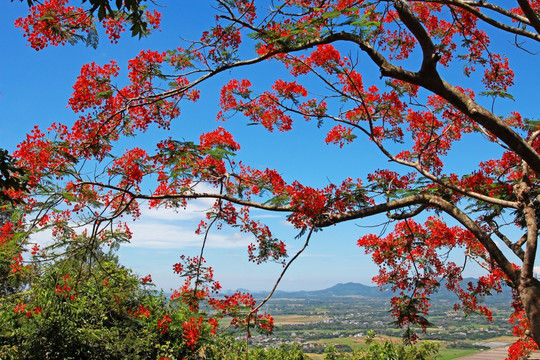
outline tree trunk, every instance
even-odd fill
[[[523,279],[519,287],[519,293],[528,319],[530,323],[530,335],[540,347],[540,281],[533,278],[528,279]]]

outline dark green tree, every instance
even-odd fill
[[[0,202],[12,202],[16,201],[12,193],[17,193],[21,191],[26,191],[27,183],[25,176],[25,170],[16,166],[13,158],[9,154],[7,150],[0,148]],[[6,217],[3,210],[1,216],[2,220]]]
[[[39,258],[35,258],[36,263],[29,266],[32,276],[26,277],[27,282],[21,291],[4,296],[0,304],[0,358],[29,359],[152,359],[166,358],[175,359],[192,358],[211,337],[211,325],[199,327],[200,346],[191,346],[187,342],[182,324],[194,314],[187,307],[175,302],[167,301],[164,295],[155,291],[149,278],[140,279],[128,269],[120,265],[113,251],[105,252],[98,246],[81,251],[81,247],[77,246],[78,252],[70,252],[69,246],[65,253],[71,255],[38,265]]]

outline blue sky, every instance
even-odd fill
[[[101,65],[113,59],[125,70],[128,61],[142,49],[164,50],[182,45],[180,38],[195,39],[215,21],[209,0],[193,2],[164,0],[162,31],[140,40],[125,36],[114,46],[103,35],[97,50],[79,44],[74,46],[50,47],[38,52],[27,46],[21,31],[13,26],[14,20],[27,12],[26,3],[17,1],[0,3],[0,50],[3,55],[0,59],[0,147],[12,150],[36,124],[44,129],[53,122],[72,123],[77,117],[66,106],[75,80],[83,64],[93,61]],[[325,131],[316,127],[314,123],[296,122],[294,130],[288,133],[269,133],[260,127],[247,126],[244,119],[236,117],[223,124],[215,121],[220,86],[233,77],[251,79],[256,86],[263,87],[282,74],[283,70],[274,64],[224,74],[201,87],[201,98],[198,103],[182,105],[182,116],[177,119],[169,132],[153,130],[135,139],[135,143],[125,143],[126,148],[146,144],[151,150],[157,139],[171,136],[176,139],[197,140],[199,134],[224,125],[242,146],[237,158],[258,168],[275,168],[288,180],[299,179],[308,185],[325,186],[330,181],[338,184],[344,177],[364,178],[367,173],[387,166],[386,160],[379,155],[374,147],[365,141],[358,141],[342,149],[324,144]],[[144,210],[140,221],[131,225],[134,235],[132,242],[120,250],[120,261],[142,276],[150,273],[157,285],[167,290],[177,287],[181,281],[172,272],[172,266],[181,254],[198,255],[201,241],[193,232],[211,202],[201,200],[192,204],[186,211]],[[369,284],[378,269],[356,244],[358,238],[371,230],[378,233],[381,228],[370,228],[385,221],[380,217],[326,229],[314,236],[306,253],[294,263],[278,289],[285,290],[321,289],[339,282],[352,281]],[[253,290],[269,290],[282,269],[278,264],[255,265],[247,261],[247,246],[252,240],[241,234],[226,229],[212,233],[205,255],[209,264],[215,268],[215,276],[226,289],[247,288]],[[504,113],[515,107],[531,118],[535,116],[537,96],[530,90],[540,79],[516,73],[518,86],[513,94],[519,101],[503,103],[499,110]],[[494,149],[477,149],[475,138],[467,138],[457,149],[448,165],[462,171],[474,168],[481,156]],[[271,224],[277,235],[287,243],[290,255],[299,249],[303,240],[295,240],[296,231],[285,223],[282,215],[260,214]],[[508,44],[516,68],[529,64],[534,57],[524,54],[516,55]],[[378,75],[377,69],[370,69],[370,62],[363,60],[375,82]],[[454,70],[445,70],[448,76],[458,77]],[[475,275],[478,269],[472,268],[466,275]],[[497,39],[506,43],[510,39]]]

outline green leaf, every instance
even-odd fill
[[[540,128],[540,120],[535,120],[527,118],[525,118],[525,124],[529,130],[534,131]]]
[[[98,10],[98,18],[99,20],[103,20],[106,16],[106,10],[104,6],[100,6]]]
[[[96,97],[100,99],[104,99],[109,98],[112,96],[113,92],[112,90],[106,90],[108,91],[103,91],[96,94]]]
[[[332,12],[324,13],[322,14],[322,18],[326,19],[330,19],[339,17],[342,13],[342,11],[334,11]]]
[[[70,201],[75,201],[78,199],[70,193],[68,192],[64,192],[63,194],[62,192],[62,197],[67,200]]]
[[[483,96],[494,97],[507,98],[513,100],[515,100],[513,96],[510,94],[503,91],[499,91],[495,90],[496,91],[488,91],[480,92],[480,95]]]
[[[265,202],[264,204],[270,205],[281,206],[289,202],[290,200],[291,199],[287,196],[281,195],[272,198]]]

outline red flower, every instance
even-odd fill
[[[26,312],[26,308],[27,304],[21,303],[20,303],[15,306],[14,311],[15,313],[19,312],[21,313]]]
[[[197,342],[199,338],[200,332],[200,328],[204,319],[201,315],[197,321],[195,318],[190,318],[189,322],[183,322],[182,326],[184,330],[184,336],[186,340],[188,348],[194,349]]]
[[[172,319],[170,318],[170,314],[165,314],[167,315],[163,315],[162,319],[157,321],[157,330],[161,331],[162,334],[168,333],[170,325],[172,323]]]

